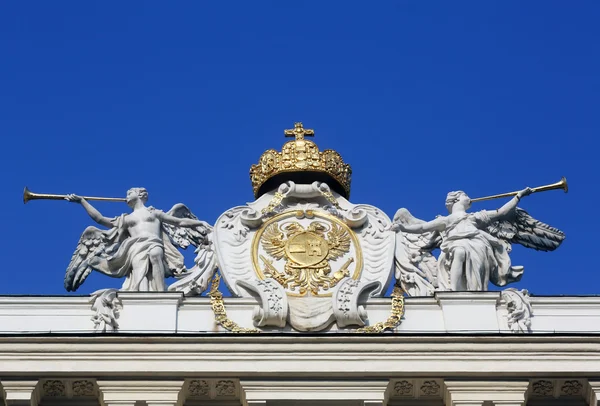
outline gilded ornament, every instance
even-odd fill
[[[330,187],[339,186],[339,193],[347,198],[350,193],[351,175],[352,171],[350,165],[345,163],[339,153],[333,150],[320,151],[317,145],[312,141],[304,138],[314,136],[314,130],[304,128],[302,124],[298,122],[293,129],[283,131],[286,137],[296,138],[284,144],[281,152],[271,149],[264,152],[260,158],[258,164],[252,165],[250,171],[250,175],[255,196],[259,197],[262,193],[261,188],[268,180],[282,173],[303,172],[309,172],[318,173],[325,176],[332,181]]]
[[[391,313],[387,320],[383,322],[379,322],[371,326],[367,326],[354,331],[361,333],[380,333],[389,330],[394,330],[400,323],[405,311],[404,302],[404,293],[400,287],[395,286],[391,294],[392,302],[392,308]]]
[[[222,293],[218,289],[221,277],[216,272],[211,283],[211,288],[209,294],[211,306],[215,317],[215,321],[224,328],[235,333],[259,333],[261,330],[241,327],[239,325],[228,318],[224,304]]]
[[[255,236],[252,252],[255,269],[259,278],[271,277],[281,284],[285,288],[293,291],[288,294],[303,296],[309,292],[315,296],[325,296],[321,291],[326,291],[336,286],[339,281],[347,276],[351,276],[349,268],[351,264],[356,263],[355,270],[352,276],[355,280],[359,276],[362,265],[362,259],[360,247],[352,230],[336,218],[327,214],[307,210],[283,213],[266,222]],[[356,258],[348,258],[339,269],[333,273],[330,262],[342,257],[350,252],[350,247],[354,243]],[[316,218],[306,228],[297,221],[291,219],[294,215],[297,219],[308,218]],[[282,272],[278,271],[274,263],[279,260],[286,260]],[[269,258],[259,254],[259,243]],[[259,258],[264,268],[259,265]]]

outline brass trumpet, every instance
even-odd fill
[[[532,189],[534,193],[539,192],[552,190],[559,189],[563,189],[566,194],[568,191],[568,186],[566,178],[562,177],[560,181],[552,184],[536,187]],[[517,195],[519,191],[510,192],[496,195],[495,195],[471,199],[471,202],[475,202],[494,199],[513,196]]]
[[[45,199],[48,200],[64,200],[67,195],[45,194],[34,193],[30,191],[26,186],[23,193],[23,200],[24,204],[31,200]],[[93,197],[81,196],[86,200],[107,201],[111,201],[126,202],[126,198],[120,198],[98,197]]]

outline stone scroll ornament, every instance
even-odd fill
[[[413,217],[407,209],[399,209],[395,215],[391,229],[397,232],[395,257],[396,267],[396,277],[409,296],[430,296],[436,291],[487,291],[489,282],[501,287],[520,280],[523,274],[524,266],[512,266],[510,258],[511,244],[516,244],[542,251],[553,251],[561,244],[565,237],[563,232],[531,217],[526,211],[516,206],[522,198],[534,192],[561,188],[566,191],[566,181],[563,177],[562,182],[533,189],[529,188],[516,192],[472,200],[462,191],[450,192],[447,197],[446,204],[449,214],[427,222]],[[516,196],[497,210],[484,210],[473,213],[467,212],[473,201],[512,195]],[[439,248],[440,253],[436,261],[432,251]]]

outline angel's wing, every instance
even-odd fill
[[[93,269],[90,263],[94,258],[102,258],[106,257],[106,252],[110,247],[111,242],[108,237],[106,232],[95,227],[90,226],[85,229],[80,238],[76,249],[66,270],[64,281],[64,286],[67,291],[76,291]]]
[[[511,243],[516,243],[535,250],[546,251],[553,251],[560,245],[565,238],[565,234],[561,231],[533,218],[524,209],[516,208],[504,217],[488,226],[487,231],[496,237],[507,241]]]
[[[261,242],[263,247],[268,254],[274,258],[279,259],[283,258],[285,255],[285,239],[283,232],[279,228],[277,223],[273,223],[265,229]]]
[[[391,223],[389,217],[383,212],[377,208],[370,205],[360,204],[352,207],[350,213],[354,213],[359,217],[367,217],[363,225],[355,229],[355,235],[358,239],[362,251],[364,264],[360,275],[361,281],[370,282],[376,281],[380,283],[380,287],[372,292],[370,296],[383,296],[393,277],[395,235],[390,231],[385,230]]]
[[[198,247],[205,244],[207,234],[211,232],[212,228],[209,226],[202,228],[179,227],[174,225],[163,223],[162,225],[163,229],[169,237],[173,244],[181,248],[185,249],[191,245]],[[166,214],[180,218],[190,218],[188,219],[198,220],[198,218],[192,213],[188,207],[183,204],[179,203],[173,206]]]
[[[206,244],[201,245],[195,250],[196,255],[194,267],[183,273],[175,275],[178,280],[168,287],[168,291],[172,291],[183,292],[185,296],[192,296],[201,295],[208,287],[208,285],[218,267],[217,258],[212,245],[210,234],[206,240]]]
[[[209,282],[218,266],[216,256],[212,246],[211,234],[213,230],[207,223],[205,227],[180,227],[164,223],[162,225],[165,232],[169,237],[170,241],[176,246],[185,249],[191,245],[196,247],[195,254],[194,265],[191,269],[187,270],[183,267],[184,272],[174,274],[178,280],[168,287],[168,291],[177,291],[182,292],[187,296],[199,295],[207,289]],[[177,203],[166,214],[180,218],[198,219],[185,204]]]
[[[398,280],[405,292],[411,296],[425,296],[432,295],[435,289],[446,286],[446,282],[438,279],[437,266],[437,262],[431,251],[439,247],[441,243],[441,235],[437,232],[430,232],[419,234],[413,234],[400,231],[396,233],[395,261],[396,269],[396,279]],[[424,223],[424,221],[414,217],[407,209],[401,208],[396,213],[394,217],[394,223],[399,222],[406,224],[415,224]]]
[[[351,241],[349,233],[337,224],[333,223],[331,229],[328,233],[328,239],[329,251],[326,260],[334,260],[342,256],[350,250]]]

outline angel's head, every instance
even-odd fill
[[[148,200],[148,193],[146,189],[142,187],[136,187],[134,188],[130,188],[127,192],[126,198],[127,204],[132,208],[138,200],[145,204]]]
[[[471,205],[471,200],[465,192],[461,191],[455,191],[448,193],[445,203],[447,209],[449,213],[452,213],[456,205],[460,205],[463,210],[469,209]]]

